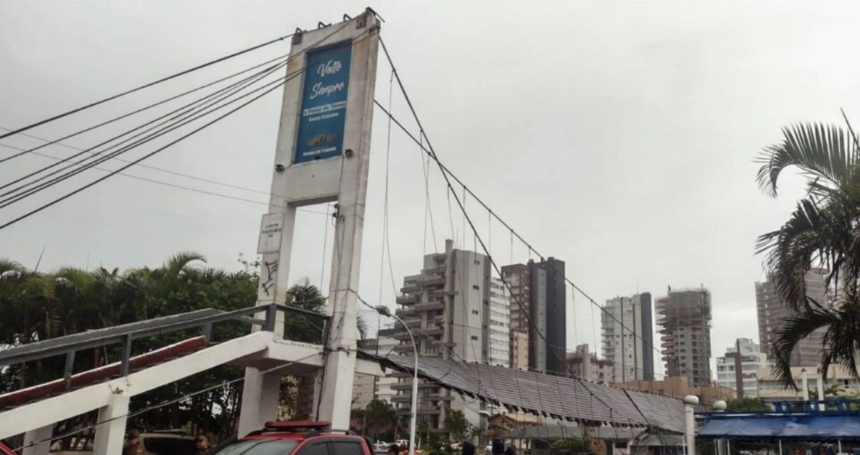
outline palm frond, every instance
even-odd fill
[[[801,172],[810,177],[810,192],[821,195],[826,195],[838,189],[845,191],[851,188],[857,189],[856,147],[849,133],[836,126],[814,123],[810,124],[799,124],[783,128],[783,142],[765,147],[756,161],[762,164],[757,175],[757,181],[762,191],[772,196],[777,196],[778,180],[783,171],[790,167],[797,167]]]
[[[773,370],[778,380],[789,388],[796,389],[791,369],[791,355],[796,345],[819,328],[828,326],[835,321],[831,311],[812,308],[788,318],[779,328],[775,330],[776,338],[769,348],[774,360]]]
[[[204,256],[195,252],[181,252],[168,259],[168,261],[163,265],[162,269],[166,278],[171,279],[178,277],[191,263],[199,261],[205,263],[206,261]]]

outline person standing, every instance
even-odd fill
[[[475,446],[472,442],[467,439],[464,439],[462,443],[462,455],[475,455],[475,450],[476,450]]]
[[[122,455],[144,455],[143,449],[140,443],[140,432],[136,429],[132,429],[127,436],[127,441],[122,453]]]
[[[195,441],[196,454],[201,455],[208,453],[210,446],[208,437],[202,434],[198,435]]]

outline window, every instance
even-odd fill
[[[478,315],[479,313],[479,311],[477,310],[472,310],[472,314]]]
[[[333,455],[363,455],[361,448],[360,443],[356,441],[338,441],[336,440],[332,442]]]
[[[473,335],[471,337],[472,340],[478,340],[478,337]]]
[[[472,288],[476,290],[480,289],[478,285],[476,284],[471,287],[474,287]]]
[[[142,439],[143,445],[147,452],[160,453],[193,453],[195,449],[195,440],[187,439],[160,437],[147,437]]]
[[[219,452],[219,455],[281,455],[289,453],[299,442],[295,440],[281,440],[267,439],[265,440],[254,440],[242,441],[230,446]],[[317,449],[314,451],[309,451],[310,447],[307,446],[302,449],[300,455],[329,455],[325,443],[319,443],[314,445]]]
[[[329,455],[328,444],[323,440],[306,445],[300,449],[298,455]],[[272,451],[272,455],[276,454]],[[268,451],[266,454],[268,455]]]

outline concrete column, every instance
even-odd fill
[[[259,370],[255,368],[247,368],[243,385],[243,396],[237,436],[242,437],[253,431],[261,429],[267,421],[273,421],[277,419],[281,374],[273,373],[259,374]]]
[[[113,395],[109,404],[99,409],[98,421],[99,425],[96,429],[96,434],[93,451],[94,454],[118,454],[122,452],[126,432],[127,416],[129,409],[130,398],[123,395]]]
[[[22,451],[23,455],[49,455],[50,447],[50,441],[45,441],[53,436],[53,424],[29,431],[25,434],[24,441],[25,449]],[[38,444],[30,445],[38,442]]]

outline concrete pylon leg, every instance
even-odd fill
[[[259,370],[254,368],[247,368],[243,388],[243,394],[238,432],[239,437],[243,437],[253,431],[261,429],[266,422],[276,420],[279,402],[279,396],[281,376],[279,373],[273,373],[259,374]]]
[[[127,417],[129,409],[130,398],[123,395],[113,395],[109,404],[99,409],[98,421],[99,425],[96,429],[96,435],[93,450],[93,454],[118,454],[122,452],[126,431]]]
[[[53,425],[49,425],[44,427],[39,428],[29,431],[25,434],[24,442],[25,448],[22,453],[25,455],[49,455],[50,449],[50,442],[48,439],[53,436]]]
[[[332,429],[341,430],[349,429],[349,421],[353,386],[355,359],[355,352],[335,351],[330,353],[325,366],[325,375],[323,379],[323,387],[319,411],[320,420],[332,422]]]

